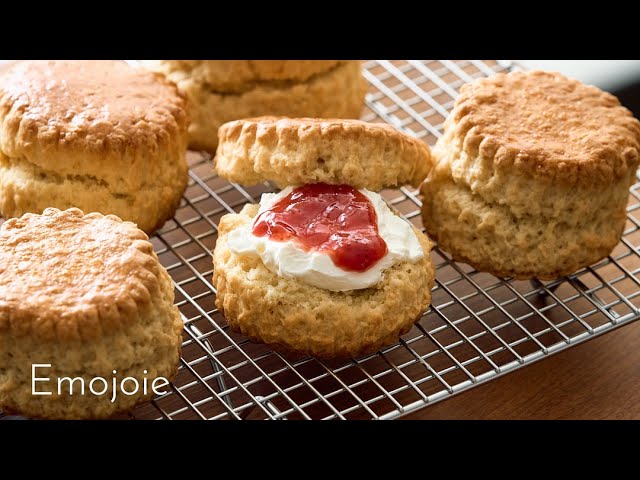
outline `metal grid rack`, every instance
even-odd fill
[[[211,252],[215,245],[218,220],[227,212],[238,212],[245,203],[258,201],[262,192],[269,191],[267,184],[247,189],[215,177],[209,157],[190,153],[190,181],[178,212],[152,239],[160,259],[174,279],[177,302],[186,324],[180,370],[169,393],[135,409],[129,417],[151,419],[308,419],[395,418],[473,387],[639,318],[640,288],[640,183],[631,187],[627,226],[622,240],[610,257],[571,276],[545,283],[502,280],[452,261],[448,255],[437,248],[431,253],[438,272],[431,307],[414,327],[396,343],[368,356],[339,362],[326,362],[310,358],[291,360],[228,329],[226,321],[215,308]],[[370,84],[363,120],[387,122],[431,144],[441,135],[442,125],[460,86],[472,79],[518,68],[509,61],[371,61],[364,64],[364,75]],[[420,202],[415,189],[384,190],[383,197],[408,220],[421,229]]]

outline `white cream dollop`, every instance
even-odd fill
[[[363,189],[359,191],[367,197],[374,207],[377,217],[379,234],[387,245],[387,253],[371,267],[363,272],[348,271],[336,266],[328,254],[316,251],[306,251],[296,245],[293,240],[283,242],[270,240],[268,236],[258,237],[252,233],[253,222],[230,232],[227,237],[227,243],[230,250],[236,255],[255,255],[260,257],[266,267],[272,272],[286,278],[294,278],[314,286],[332,291],[345,291],[368,288],[377,284],[381,279],[382,273],[396,263],[408,261],[414,263],[423,258],[424,254],[417,236],[408,222],[393,213],[379,194]],[[293,187],[288,187],[277,194],[266,193],[262,195],[258,215],[267,210],[291,193]]]

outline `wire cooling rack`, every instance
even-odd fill
[[[392,419],[441,400],[637,319],[640,290],[640,204],[639,183],[631,187],[627,226],[622,240],[610,257],[571,276],[546,283],[502,280],[454,261],[436,247],[431,255],[438,270],[431,308],[401,341],[368,356],[339,362],[327,362],[310,358],[291,360],[230,330],[214,304],[215,292],[212,282],[212,256],[220,217],[229,212],[237,212],[248,202],[257,202],[262,193],[270,190],[266,184],[247,189],[216,177],[209,157],[190,153],[190,181],[177,214],[151,239],[160,259],[175,281],[176,299],[185,323],[183,358],[170,392],[134,410],[129,417],[148,419]],[[372,61],[365,63],[363,73],[370,85],[363,120],[387,122],[431,144],[441,135],[442,126],[460,86],[472,79],[519,68],[509,61]],[[416,189],[384,190],[383,197],[408,220],[421,229],[420,202]]]

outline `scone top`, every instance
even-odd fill
[[[15,336],[29,335],[41,341],[67,341],[96,338],[107,332],[126,327],[128,323],[136,319],[141,308],[149,304],[152,294],[158,291],[161,269],[147,236],[132,223],[123,221],[116,216],[93,213],[84,215],[81,210],[74,208],[63,211],[49,207],[42,215],[28,213],[19,218],[9,219],[0,226],[0,332],[8,330]]]
[[[359,189],[364,188],[374,191],[409,184],[416,186],[426,177],[434,162],[429,148],[424,142],[403,133],[386,124],[365,122],[357,120],[272,117],[267,116],[233,121],[222,125],[218,131],[219,143],[214,162],[218,175],[232,182],[248,185],[269,181],[281,188],[314,183],[347,184]]]
[[[568,183],[592,183],[605,182],[624,177],[631,168],[634,172],[640,159],[640,124],[626,108],[622,107],[615,96],[557,73],[532,71],[498,74],[463,85],[453,110],[445,123],[445,133],[438,145],[454,146],[469,157],[483,159],[483,170],[489,165],[497,171],[529,174]]]
[[[134,68],[122,61],[51,61],[19,61],[0,75],[0,152],[9,158],[25,159],[41,168],[50,169],[64,175],[91,175],[101,178],[114,171],[140,168],[133,160],[138,153],[145,158],[158,155],[158,151],[170,150],[176,156],[183,154],[185,149],[184,138],[187,122],[186,101],[174,84],[149,71]],[[131,174],[126,176],[126,181],[134,186],[139,175]],[[147,161],[144,166],[147,170],[156,168],[155,162]]]

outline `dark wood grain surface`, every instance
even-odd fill
[[[640,419],[640,322],[636,322],[607,334],[481,386],[405,417],[411,419]]]

